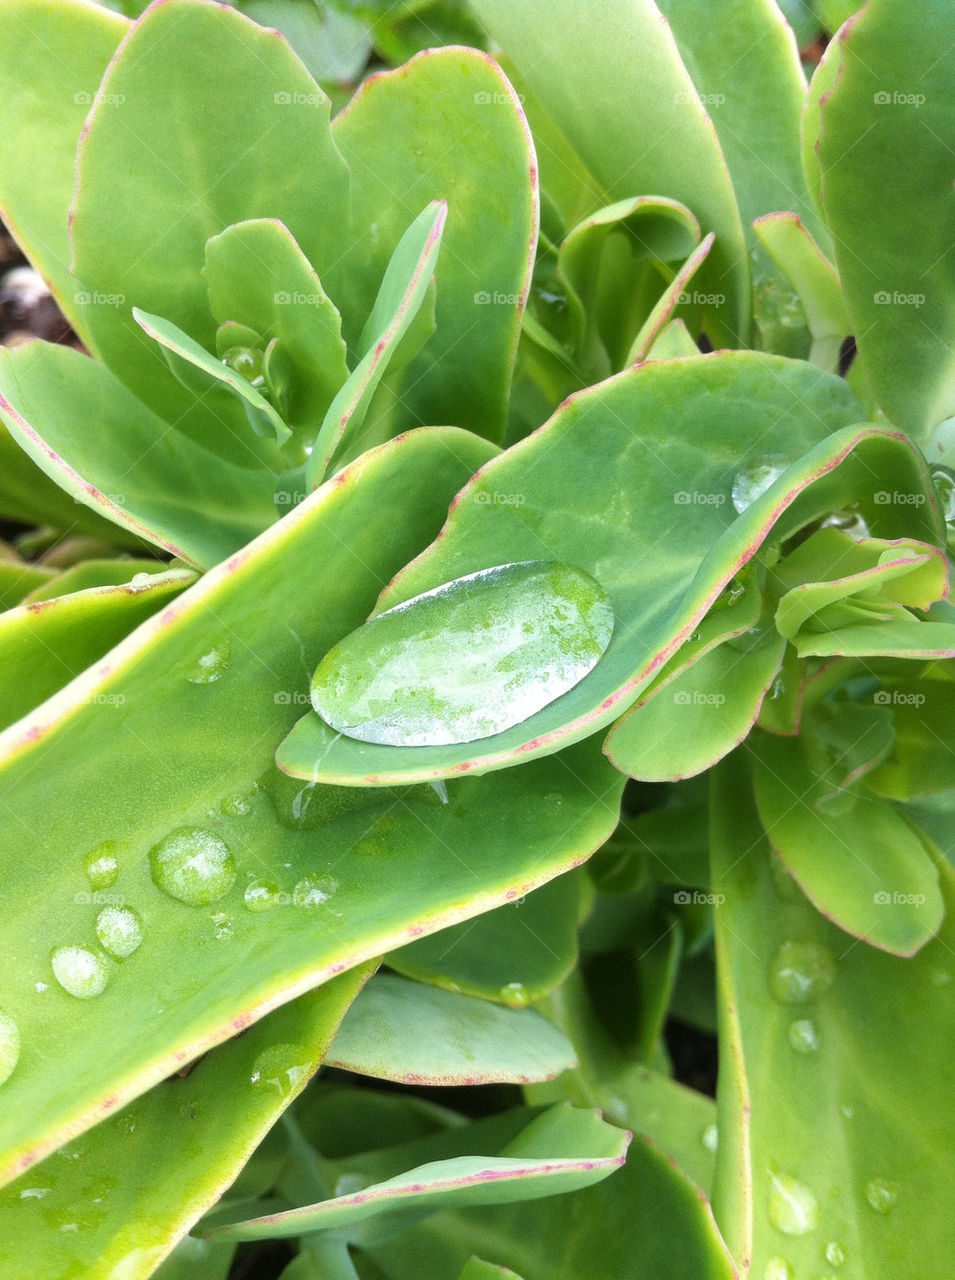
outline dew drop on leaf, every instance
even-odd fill
[[[523,984],[519,982],[512,982],[500,988],[499,999],[506,1005],[513,1008],[524,1008],[530,1002],[530,996]]]
[[[522,722],[575,686],[592,670],[609,645],[614,623],[612,608],[600,585],[586,572],[565,564],[534,561],[497,566],[454,580],[380,614],[336,645],[319,664],[312,682],[312,704],[329,726],[354,739],[388,745],[419,746],[469,742],[496,734]]]
[[[273,1045],[262,1051],[254,1061],[251,1079],[252,1085],[274,1091],[283,1099],[288,1099],[301,1083],[307,1078],[309,1071],[308,1053],[300,1045],[280,1043]]]
[[[115,841],[107,840],[94,847],[84,858],[84,868],[93,891],[100,891],[109,888],[115,883],[118,876],[118,867]]]
[[[842,1266],[846,1263],[848,1255],[844,1246],[839,1241],[831,1241],[827,1243],[825,1250],[825,1257],[828,1262],[835,1266]]]
[[[223,800],[220,805],[220,812],[225,816],[247,816],[252,810],[252,796],[248,794],[236,794]]]
[[[881,1177],[870,1179],[865,1190],[866,1201],[875,1211],[884,1214],[889,1213],[898,1196],[898,1188],[896,1184]]]
[[[710,1123],[703,1131],[701,1135],[701,1142],[704,1148],[711,1152],[715,1152],[718,1147],[718,1126],[714,1123]]]
[[[767,491],[791,464],[790,460],[777,456],[750,464],[739,471],[733,481],[731,499],[737,513],[742,514]]]
[[[185,677],[188,682],[195,684],[211,684],[220,679],[226,673],[231,661],[231,648],[228,641],[221,641],[197,659],[185,672]]]
[[[149,857],[153,882],[166,894],[188,905],[199,907],[208,905],[224,896],[233,887],[237,872],[235,859],[225,843],[213,834],[198,828],[184,827],[172,832],[150,850]]]
[[[121,959],[129,956],[138,949],[143,939],[143,926],[140,917],[132,908],[126,907],[107,906],[98,914],[95,929],[102,948],[115,958]]]
[[[5,1083],[13,1072],[19,1059],[21,1043],[19,1028],[16,1022],[10,1015],[0,1012],[0,1084]]]
[[[244,894],[244,903],[249,912],[260,913],[272,909],[279,901],[279,887],[274,882],[262,879],[253,879],[246,887]]]
[[[61,987],[72,996],[82,1000],[99,995],[106,988],[109,978],[109,967],[105,957],[86,948],[73,945],[57,947],[52,953],[51,962],[54,976]]]
[[[932,468],[931,475],[937,493],[941,514],[947,525],[955,525],[955,473],[945,466],[937,466]]]
[[[216,940],[221,941],[229,941],[234,935],[234,925],[231,919],[224,913],[214,913],[211,917]]]
[[[774,998],[783,1004],[804,1004],[814,1001],[830,989],[835,977],[835,961],[831,951],[825,946],[812,942],[789,941],[781,945],[772,959],[770,970],[770,990]]]
[[[818,1221],[818,1206],[815,1196],[806,1186],[787,1174],[772,1172],[769,1203],[769,1217],[774,1228],[784,1234],[794,1236],[804,1235],[815,1229]]]
[[[788,1261],[777,1255],[768,1259],[763,1275],[763,1280],[794,1280],[794,1272]]]
[[[814,1023],[807,1019],[798,1019],[789,1024],[788,1035],[789,1043],[793,1050],[801,1054],[810,1054],[816,1052],[819,1046],[817,1033]]]

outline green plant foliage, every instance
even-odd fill
[[[945,2],[766,0],[358,0],[5,0],[0,6],[0,215],[73,327],[65,346],[18,336],[0,350],[0,1204],[0,1274],[25,1280],[941,1280],[952,1254],[953,927],[955,422],[951,19]]]

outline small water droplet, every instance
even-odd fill
[[[279,901],[279,887],[274,882],[262,879],[253,879],[247,886],[244,893],[244,904],[249,911],[260,913],[272,909]]]
[[[718,1126],[714,1123],[710,1123],[703,1131],[701,1137],[701,1142],[705,1149],[711,1152],[715,1152],[718,1147]]]
[[[188,905],[199,907],[208,905],[224,896],[233,887],[237,872],[235,860],[227,845],[216,836],[199,828],[182,827],[169,834],[149,852],[152,878],[157,887],[170,896]]]
[[[262,1051],[254,1061],[251,1081],[255,1086],[268,1088],[275,1091],[283,1099],[289,1098],[308,1076],[310,1067],[308,1052],[296,1044],[281,1043],[273,1045]]]
[[[772,1224],[777,1230],[787,1235],[803,1235],[815,1229],[818,1219],[818,1206],[814,1195],[806,1186],[787,1174],[770,1173],[769,1217]]]
[[[84,858],[84,868],[92,888],[97,892],[114,886],[118,876],[118,866],[115,841],[107,840],[94,847]]]
[[[230,918],[224,913],[221,912],[213,914],[211,918],[214,929],[214,935],[217,941],[226,941],[230,939],[234,936],[234,925]]]
[[[359,1173],[346,1172],[337,1178],[333,1191],[333,1197],[352,1195],[362,1190],[368,1185],[365,1177]]]
[[[955,525],[955,473],[947,467],[940,465],[932,468],[931,477],[935,486],[942,515],[947,525]]]
[[[851,1119],[854,1117],[855,1112],[853,1107],[844,1103],[840,1108],[840,1111],[844,1118]]]
[[[846,1263],[848,1255],[844,1246],[839,1241],[829,1241],[826,1246],[825,1251],[825,1257],[828,1262],[835,1266],[842,1266]]]
[[[519,724],[576,686],[597,664],[610,643],[614,622],[612,606],[599,584],[583,570],[564,564],[537,561],[500,565],[448,582],[382,613],[346,637],[325,656],[314,674],[311,697],[315,710],[333,728],[359,741],[405,746],[447,745],[487,738]]]
[[[126,958],[138,949],[143,939],[143,926],[140,917],[132,908],[107,906],[98,914],[95,928],[102,948],[115,958]]]
[[[42,993],[48,990],[48,984],[41,981],[37,981],[34,985],[34,990],[38,993]]]
[[[109,981],[109,966],[105,957],[80,946],[68,945],[56,948],[50,956],[54,976],[61,987],[76,998],[87,999],[101,994]]]
[[[438,779],[430,782],[429,784],[432,790],[438,797],[442,804],[446,805],[448,802],[448,795],[446,781],[442,779]]]
[[[879,1176],[868,1181],[865,1191],[866,1201],[877,1212],[884,1215],[889,1213],[898,1196],[898,1185]]]
[[[228,349],[221,358],[221,362],[251,383],[262,376],[262,352],[256,348],[244,345],[240,345]]]
[[[789,1262],[776,1254],[768,1260],[763,1275],[763,1280],[794,1280],[794,1272]]]
[[[798,1019],[789,1024],[788,1037],[791,1047],[797,1052],[803,1054],[810,1054],[816,1052],[819,1046],[817,1031],[813,1022],[808,1019]]]
[[[195,684],[210,684],[219,680],[229,667],[231,660],[231,648],[228,640],[223,640],[199,657],[185,672],[185,677],[188,682]]]
[[[35,1199],[43,1199],[50,1191],[50,1187],[32,1187],[21,1190],[18,1197],[22,1200]]]
[[[247,816],[252,810],[252,796],[248,794],[236,794],[225,799],[221,802],[220,811],[224,816]]]
[[[293,901],[296,906],[308,909],[320,906],[330,899],[338,887],[338,882],[329,876],[309,874],[305,876],[296,883],[293,892]]]
[[[524,1008],[530,1001],[530,995],[523,984],[515,981],[507,984],[500,989],[499,997],[502,1002],[512,1008]]]
[[[150,584],[152,575],[146,572],[140,572],[133,575],[127,586],[134,592],[147,588]]]
[[[773,456],[764,460],[753,463],[740,470],[733,481],[731,499],[737,513],[742,514],[767,491],[791,464],[789,460],[780,456]]]
[[[790,941],[781,945],[772,960],[770,971],[770,989],[774,998],[784,1004],[802,1004],[814,1001],[830,989],[835,977],[835,961],[831,951],[819,943]]]
[[[20,1056],[21,1040],[18,1025],[10,1015],[0,1012],[0,1084],[5,1083],[13,1073]]]

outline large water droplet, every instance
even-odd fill
[[[807,1019],[799,1019],[789,1024],[788,1035],[789,1043],[796,1052],[803,1054],[811,1054],[818,1050],[819,1045],[817,1032],[814,1023]]]
[[[194,684],[208,684],[218,681],[227,670],[231,661],[231,648],[228,640],[223,640],[203,654],[186,670],[185,675],[186,680]]]
[[[101,994],[109,981],[109,966],[104,956],[79,946],[69,945],[56,948],[51,954],[51,962],[54,975],[61,987],[76,998],[87,999]]]
[[[718,1126],[714,1123],[710,1123],[703,1131],[701,1138],[702,1144],[707,1151],[715,1152],[718,1148]]]
[[[0,1084],[5,1083],[13,1072],[19,1059],[21,1044],[20,1033],[17,1023],[10,1015],[0,1012]]]
[[[304,877],[297,882],[293,891],[293,901],[296,906],[308,909],[320,906],[327,902],[338,888],[338,882],[329,876],[311,874]]]
[[[231,368],[251,383],[261,380],[262,374],[262,352],[256,348],[245,346],[236,346],[227,350],[221,358],[222,363]]]
[[[143,927],[141,919],[132,908],[108,906],[100,912],[96,922],[96,932],[102,948],[115,958],[126,958],[138,949],[143,939]]]
[[[835,975],[835,961],[830,949],[818,943],[789,941],[781,945],[773,958],[770,971],[770,987],[773,997],[784,1004],[803,1004],[813,1001],[825,993],[832,986]]]
[[[789,460],[777,455],[748,465],[738,472],[733,482],[731,496],[733,505],[738,513],[742,514],[764,493],[768,490],[791,464]]]
[[[788,1261],[777,1255],[770,1258],[766,1264],[763,1275],[763,1280],[794,1280],[794,1271]]]
[[[172,832],[150,850],[149,855],[153,882],[165,893],[188,905],[199,907],[208,905],[224,896],[233,886],[237,872],[235,860],[225,843],[216,836],[199,828],[183,827]]]
[[[829,1241],[826,1246],[825,1251],[825,1257],[828,1262],[835,1266],[843,1266],[847,1260],[847,1252],[844,1246],[838,1241]]]
[[[300,1045],[282,1043],[273,1045],[262,1051],[254,1061],[251,1081],[254,1085],[273,1090],[283,1099],[289,1098],[307,1076],[309,1071],[309,1055]]]
[[[333,1196],[337,1197],[356,1194],[362,1190],[368,1185],[366,1177],[359,1173],[346,1172],[336,1180],[333,1191]]]
[[[84,857],[84,868],[92,888],[97,892],[112,887],[118,876],[118,867],[115,842],[107,839],[95,847]]]
[[[955,524],[955,473],[946,467],[940,465],[932,468],[931,477],[935,486],[941,512],[946,524],[951,525]]]
[[[345,638],[320,663],[312,682],[312,704],[326,722],[349,737],[381,744],[411,746],[463,743],[491,736],[523,721],[579,683],[594,667],[610,643],[614,620],[611,606],[601,587],[588,573],[569,565],[536,561],[499,566],[456,579],[386,611]]]
[[[249,911],[260,913],[271,909],[278,904],[280,897],[279,887],[274,882],[262,879],[253,879],[246,887],[244,894],[244,904]]]
[[[773,1226],[783,1234],[796,1236],[806,1234],[815,1229],[818,1219],[818,1206],[814,1195],[806,1186],[787,1174],[770,1173],[769,1217]]]
[[[888,1214],[897,1199],[898,1193],[898,1188],[896,1184],[881,1177],[877,1177],[870,1180],[865,1189],[866,1200],[873,1209],[882,1214]]]

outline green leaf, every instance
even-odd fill
[[[813,342],[809,358],[812,363],[829,372],[838,372],[842,343],[853,330],[839,278],[832,264],[819,248],[797,214],[778,212],[757,218],[753,224],[757,237],[781,272],[786,276],[796,291],[803,306]]]
[[[41,712],[19,722],[0,738],[7,821],[1,834],[9,917],[4,937],[0,1007],[20,1025],[20,1063],[5,1084],[0,1133],[3,1174],[13,1177],[46,1152],[281,1003],[373,955],[492,907],[553,877],[599,846],[616,824],[622,782],[589,743],[565,758],[450,788],[446,806],[432,792],[342,791],[291,783],[272,768],[273,753],[306,695],[308,665],[367,614],[382,584],[437,532],[451,496],[492,448],[472,435],[450,429],[424,429],[367,455],[129,637]],[[50,977],[50,948],[95,945],[96,908],[75,898],[88,885],[82,858],[105,840],[115,841],[116,891],[142,920],[143,945],[121,965],[99,958],[108,988],[80,1003]],[[189,907],[170,894],[182,888],[162,870],[192,849],[208,908]],[[369,856],[360,843],[375,822],[390,812],[396,820],[387,848]],[[300,582],[318,563],[325,567],[321,609]],[[27,860],[21,856],[24,829],[45,832]],[[61,1061],[70,1046],[70,1089],[62,1092]],[[72,779],[52,799],[49,776]],[[105,697],[124,698],[120,724]],[[385,501],[396,490],[405,496],[399,511]],[[515,843],[501,844],[500,829],[509,829]]]
[[[152,574],[146,582],[133,584],[127,571],[123,585],[103,585],[65,593],[69,588],[63,583],[63,594],[48,596],[0,614],[0,727],[7,727],[78,677],[139,624],[194,582],[196,575],[184,569]],[[121,711],[121,703],[113,702],[114,714]]]
[[[41,1275],[81,1274],[88,1280],[111,1280],[120,1272],[126,1280],[149,1277],[174,1245],[229,1186],[264,1136],[317,1070],[344,1014],[369,971],[366,965],[277,1010],[240,1037],[208,1054],[188,1074],[163,1081],[129,1107],[68,1144],[60,1155],[12,1183],[0,1196],[0,1258],[7,1280],[32,1280]]]
[[[657,686],[647,700],[640,700],[608,733],[604,750],[613,764],[630,776],[648,781],[673,781],[703,772],[745,739],[757,717],[763,700],[779,669],[786,641],[770,627],[757,628],[755,635],[747,634],[736,646],[725,643],[716,646],[663,685]]]
[[[347,341],[353,346],[371,309],[388,261],[406,228],[410,213],[428,199],[448,202],[447,224],[436,272],[436,332],[404,372],[393,430],[425,423],[453,423],[497,441],[503,437],[511,376],[536,245],[538,217],[537,179],[533,143],[518,100],[498,65],[474,48],[429,49],[397,71],[369,77],[333,123],[334,140],[351,167],[355,220],[353,234],[342,239],[347,281],[342,311]]]
[[[842,803],[833,802],[833,780],[813,758],[804,740],[757,734],[751,743],[756,801],[766,834],[790,873],[816,907],[841,928],[873,946],[898,955],[911,956],[937,933],[945,911],[933,856],[922,837],[891,804],[869,794],[849,793]],[[870,741],[877,734],[872,725],[862,731]]]
[[[714,294],[706,312],[706,327],[715,344],[743,342],[749,326],[749,272],[739,213],[719,142],[669,29],[651,0],[605,0],[597,13],[570,0],[552,0],[545,11],[498,0],[473,0],[472,7],[607,195],[599,204],[650,193],[682,202],[696,215],[704,232],[715,231],[716,241],[703,275],[705,290]]]
[[[39,467],[77,500],[104,514],[127,534],[131,532],[202,568],[219,562],[269,525],[275,516],[271,479],[231,465],[171,429],[124,388],[102,365],[68,348],[37,342],[0,354],[0,408],[11,434]]]
[[[208,290],[210,308],[221,329],[230,322],[244,323],[257,331],[263,346],[275,339],[291,367],[287,420],[303,444],[311,442],[334,397],[348,377],[345,345],[341,336],[341,318],[312,267],[288,229],[278,219],[257,219],[235,224],[206,242],[203,273]]]
[[[687,258],[653,307],[643,324],[624,360],[625,365],[636,364],[647,358],[667,358],[656,344],[660,334],[668,324],[672,329],[669,353],[677,356],[696,355],[699,349],[690,337],[684,319],[672,319],[675,308],[693,301],[686,288],[706,258],[715,240],[714,233],[710,232]],[[651,348],[655,353],[650,356]]]
[[[466,1265],[460,1276],[459,1280],[521,1280],[521,1277],[509,1269],[486,1262],[476,1257],[472,1257]]]
[[[338,258],[341,230],[348,222],[348,172],[331,138],[328,100],[280,36],[257,27],[230,8],[177,0],[151,6],[129,32],[101,85],[79,153],[71,235],[77,294],[87,298],[80,309],[95,351],[124,383],[157,413],[210,450],[244,467],[254,463],[246,444],[245,412],[225,395],[217,400],[214,413],[168,371],[164,360],[132,319],[131,307],[166,317],[206,350],[214,350],[215,327],[202,274],[207,240],[235,223],[254,218],[279,218],[327,285],[326,272]]]
[[[559,743],[590,735],[620,715],[697,626],[727,583],[772,532],[774,541],[871,491],[872,476],[893,467],[893,483],[923,491],[929,482],[922,461],[898,438],[869,427],[829,434],[855,419],[859,407],[842,380],[826,378],[805,364],[753,353],[723,353],[706,357],[646,364],[574,396],[537,432],[483,467],[461,492],[439,539],[389,586],[378,605],[388,608],[442,584],[493,565],[541,558],[573,564],[593,576],[610,598],[616,621],[611,644],[590,674],[565,696],[483,745],[403,748],[336,739],[315,714],[302,720],[279,751],[280,766],[293,775],[353,785],[360,780],[426,780],[473,768],[496,768],[556,749]],[[730,500],[735,478],[753,462],[784,448],[801,461],[737,520]],[[937,515],[925,504],[876,505],[870,500],[863,506],[875,529],[938,530]],[[592,513],[610,509],[612,517],[598,523]],[[668,434],[660,440],[658,424],[666,421]]]
[[[53,291],[63,312],[84,339],[88,336],[73,297],[75,284],[69,274],[71,252],[68,231],[68,216],[74,190],[76,150],[85,119],[96,98],[100,80],[130,24],[123,18],[82,0],[10,0],[0,12],[0,95],[5,104],[5,127],[0,143],[0,210],[5,223]]]
[[[346,437],[354,437],[361,429],[374,392],[421,308],[433,279],[447,214],[447,203],[436,201],[428,205],[411,224],[399,242],[385,272],[377,297],[357,345],[359,363],[337,393],[324,418],[306,468],[306,480],[312,488],[321,482],[336,451],[344,446]]]
[[[207,390],[225,388],[242,404],[255,435],[282,445],[292,433],[274,408],[249,380],[226,363],[212,355],[169,320],[133,307],[132,314],[140,328],[160,345],[171,370],[187,387],[198,382],[197,395],[204,396]],[[248,441],[250,453],[254,448],[254,441]]]
[[[952,204],[951,153],[946,139],[955,105],[955,64],[950,36],[950,14],[945,3],[927,3],[912,11],[889,0],[872,0],[836,36],[837,60],[824,83],[818,151],[822,174],[821,198],[836,246],[836,256],[864,369],[878,401],[889,418],[920,440],[955,410],[955,264],[950,253]]]
[[[565,1037],[535,1010],[507,1009],[489,1002],[383,973],[368,984],[347,1015],[328,1055],[329,1064],[364,1075],[411,1084],[450,1085],[502,1082],[521,1083],[550,1078],[576,1064],[572,1047]]]
[[[719,767],[713,829],[714,888],[726,899],[716,914],[724,1066],[720,1075],[716,1215],[735,1257],[750,1259],[750,1275],[763,1276],[773,1257],[786,1260],[795,1275],[818,1273],[827,1243],[836,1241],[846,1253],[848,1272],[876,1280],[913,1280],[944,1271],[955,1247],[955,1229],[946,1208],[952,1192],[945,1154],[955,1139],[955,1125],[947,1102],[953,1086],[952,1058],[939,1050],[955,1033],[955,988],[951,984],[955,921],[952,870],[940,859],[939,876],[949,907],[939,937],[908,960],[855,943],[812,908],[789,879],[773,873],[770,853],[751,802],[745,767],[733,756]],[[827,990],[817,985],[807,1004],[780,1003],[771,993],[771,978],[793,942],[812,949],[817,961],[828,952],[832,982]]]
[[[946,791],[955,785],[955,762],[950,743],[952,725],[955,721],[955,685],[945,679],[943,667],[937,673],[944,678],[930,678],[933,673],[910,679],[889,678],[884,680],[884,688],[873,696],[883,709],[890,708],[895,736],[895,747],[891,757],[879,765],[867,779],[868,785],[881,794],[897,800],[909,800]]]
[[[375,1216],[398,1213],[404,1208],[433,1210],[531,1200],[576,1190],[601,1181],[621,1166],[630,1136],[600,1120],[597,1113],[578,1111],[562,1104],[536,1117],[494,1157],[465,1156],[427,1163],[383,1182],[318,1204],[211,1229],[209,1237],[241,1240],[296,1236],[309,1231],[350,1228]]]
[[[385,957],[388,964],[398,972],[424,982],[520,1007],[537,999],[559,984],[568,974],[577,960],[577,927],[581,893],[579,875],[568,872],[526,896],[473,919],[407,945]]]

